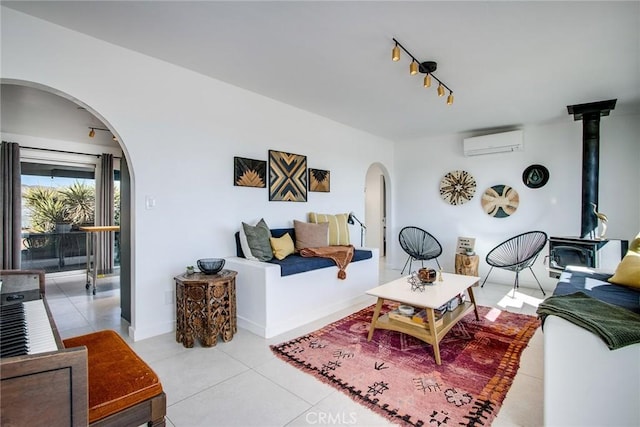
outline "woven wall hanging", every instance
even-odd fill
[[[519,195],[512,187],[505,185],[496,185],[487,189],[483,194],[481,200],[482,207],[487,214],[496,218],[504,218],[510,216],[517,210],[519,203]]]
[[[476,180],[471,174],[465,171],[458,170],[447,173],[440,182],[440,195],[446,202],[452,205],[459,205],[463,204],[469,200],[474,196],[476,188]]]

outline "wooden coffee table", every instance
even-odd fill
[[[369,290],[365,293],[378,297],[367,340],[371,341],[375,329],[384,329],[396,331],[408,334],[428,343],[433,346],[436,364],[440,365],[441,361],[439,349],[439,343],[449,330],[462,318],[468,313],[473,310],[478,321],[479,319],[476,303],[472,288],[479,281],[480,277],[446,273],[442,273],[442,281],[437,281],[430,285],[426,285],[423,291],[417,290],[413,291],[406,276]],[[428,323],[415,325],[389,318],[388,314],[380,316],[381,308],[384,300],[393,301],[419,308],[426,309]],[[434,328],[430,325],[436,325],[435,310],[466,290],[470,298],[451,311],[446,312],[443,317],[443,322]]]

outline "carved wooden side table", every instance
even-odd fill
[[[477,255],[455,254],[455,273],[464,275],[473,276],[478,276],[479,256]]]
[[[201,273],[195,273],[191,275],[182,275],[175,277],[176,285],[176,341],[181,342],[186,347],[190,348],[194,346],[194,339],[199,339],[203,346],[209,347],[217,344],[218,336],[221,336],[224,342],[229,342],[237,331],[235,279],[237,272],[224,269],[217,274],[209,275]]]

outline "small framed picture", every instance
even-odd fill
[[[471,237],[458,237],[457,242],[456,253],[463,254],[470,253],[468,252],[473,253],[474,252],[475,242],[476,239]]]
[[[314,192],[330,192],[330,171],[326,170],[308,168],[309,180],[309,191]]]
[[[239,186],[265,188],[266,186],[266,161],[238,157],[234,157],[234,186]]]

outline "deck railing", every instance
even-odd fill
[[[22,246],[21,269],[34,269],[43,270],[47,273],[65,271],[82,270],[86,269],[86,233],[81,231],[71,231],[60,233],[55,232],[45,233],[22,233]],[[119,232],[115,233],[114,255],[115,265],[119,265],[120,258],[119,249]]]

